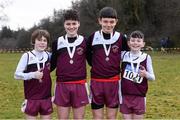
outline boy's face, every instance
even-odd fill
[[[101,24],[102,30],[104,33],[112,33],[115,27],[115,25],[116,25],[118,20],[114,18],[100,18],[98,19],[99,21],[100,26]]]
[[[80,25],[80,22],[79,21],[71,20],[65,20],[64,25],[64,27],[68,37],[75,37],[77,35],[78,29]]]
[[[36,38],[35,40],[34,49],[40,52],[44,51],[47,47],[47,39],[43,36],[39,39]]]
[[[132,38],[132,36],[128,42],[128,45],[131,51],[135,52],[139,52],[141,49],[142,48],[145,46],[145,43],[143,39],[141,38]]]

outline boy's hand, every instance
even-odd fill
[[[146,74],[147,72],[144,66],[140,65],[140,72],[139,73],[141,77],[146,77]]]
[[[34,77],[40,81],[41,83],[42,81],[43,74],[42,69],[40,70],[35,72],[35,73]]]

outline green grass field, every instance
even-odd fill
[[[153,52],[149,53],[151,54],[153,60],[153,64],[154,70],[156,77],[156,81],[152,82],[149,82],[149,90],[147,96],[147,111],[145,117],[147,119],[180,119],[180,89],[179,91],[180,85],[180,54],[164,54]],[[2,53],[4,54],[0,54],[0,109],[0,119],[23,119],[25,114],[21,113],[20,107],[23,100],[23,82],[21,81],[14,80],[14,77],[13,77],[16,66],[20,58],[21,54],[8,54]],[[88,105],[86,112],[86,116],[87,120],[92,118],[91,110],[90,112],[90,108]],[[53,119],[56,119],[56,110],[54,110],[53,117]],[[121,118],[121,114],[119,112],[118,114],[118,118]],[[54,80],[54,74],[53,76],[52,74],[53,78]]]

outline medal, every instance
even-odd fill
[[[137,82],[139,78],[139,76],[137,79],[138,69],[139,71],[140,62],[139,61],[135,63],[137,63],[136,68],[135,69],[133,60],[132,55],[129,51],[129,55],[131,66],[132,71],[133,73],[133,78],[134,76],[133,81],[137,83]],[[138,59],[140,57],[140,53],[138,56],[139,56]]]
[[[42,83],[42,79],[39,79],[39,82]]]
[[[37,58],[37,56],[35,55],[36,65],[37,65],[37,69],[38,69],[38,71],[42,72],[45,66],[45,62],[44,61],[40,62],[40,60]],[[39,79],[39,81],[41,83],[44,81],[42,79]],[[43,66],[42,66],[42,68],[40,67],[40,63],[42,63]],[[44,52],[43,52],[43,57],[44,57]],[[35,53],[34,54],[35,54]]]
[[[72,59],[75,53],[76,47],[76,46],[69,43],[68,40],[67,36],[66,34],[65,39],[67,45],[67,49],[70,59],[69,63],[71,64],[75,63],[74,62]],[[72,51],[71,52],[70,47],[72,47]]]
[[[109,61],[109,57],[106,57],[105,60],[108,61]]]
[[[104,42],[103,41],[103,46],[105,53],[106,57],[105,60],[108,61],[110,60],[109,56],[111,48],[111,44],[105,44],[105,41],[108,41],[106,40],[104,40],[103,34],[101,30],[101,38],[102,38]],[[106,45],[109,45],[109,47],[108,49]],[[110,41],[112,37],[112,33],[111,36]]]
[[[71,59],[69,62],[71,63],[69,64],[73,64],[75,62]]]

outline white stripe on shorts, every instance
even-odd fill
[[[119,92],[118,90],[119,98],[119,103],[122,104],[122,97],[121,84],[121,80],[119,80]]]
[[[24,113],[27,105],[27,101],[28,103],[27,99],[25,99],[21,106],[21,111]]]
[[[92,97],[90,95],[88,83],[86,81],[85,86],[88,97],[89,104],[90,102],[91,104]]]

